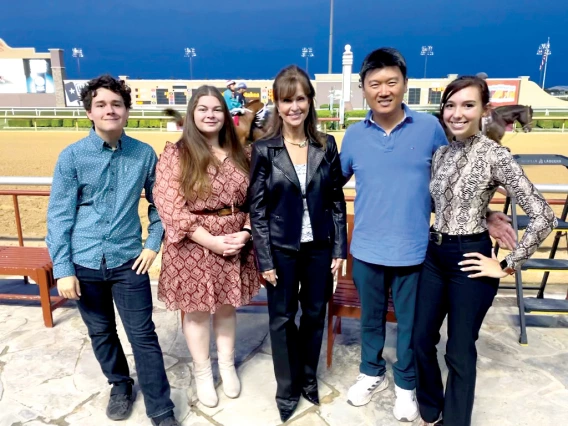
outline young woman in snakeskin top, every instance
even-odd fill
[[[441,108],[442,125],[454,136],[448,145],[439,148],[433,157],[430,188],[435,207],[435,221],[430,234],[430,241],[418,290],[414,329],[414,338],[417,380],[417,399],[424,424],[442,424],[454,426],[470,426],[475,389],[477,353],[475,344],[483,320],[495,297],[500,279],[516,271],[538,248],[556,225],[554,213],[543,197],[528,179],[507,148],[481,134],[480,127],[481,117],[488,112],[490,94],[486,82],[478,77],[461,77],[450,84],[443,94]],[[488,204],[499,186],[504,186],[530,218],[529,224],[517,247],[509,253],[501,263],[496,259],[487,229],[486,216]],[[439,330],[447,314],[448,320],[448,339],[445,359],[449,371],[445,395],[435,347],[440,338]]]

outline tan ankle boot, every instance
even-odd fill
[[[234,350],[229,354],[223,354],[218,352],[218,360],[219,370],[221,377],[223,386],[223,390],[227,397],[231,398],[235,398],[239,396],[241,388],[240,380],[239,380],[234,364]]]
[[[218,403],[218,396],[214,384],[210,358],[208,360],[200,363],[196,362],[193,362],[193,369],[196,385],[198,400],[204,405],[208,407],[215,407]]]

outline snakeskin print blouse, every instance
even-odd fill
[[[511,194],[515,196],[518,203],[530,219],[528,226],[517,246],[506,258],[508,265],[517,270],[537,249],[558,223],[551,208],[529,179],[510,153],[509,149],[479,133],[463,141],[453,141],[437,150],[432,161],[430,191],[435,207],[435,218],[434,229],[439,232],[455,235],[463,235],[480,233],[487,230],[486,215],[489,202],[499,186],[503,186]]]

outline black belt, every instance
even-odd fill
[[[442,243],[459,242],[465,243],[470,242],[475,242],[484,240],[489,238],[489,232],[485,231],[481,233],[475,234],[457,235],[453,235],[436,231],[430,228],[429,237],[429,241],[433,242],[438,245],[441,245]]]
[[[195,211],[191,212],[194,214],[203,215],[210,215],[227,216],[241,211],[242,206],[235,206],[231,207],[227,207],[215,210],[207,210]]]

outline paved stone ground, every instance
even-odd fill
[[[56,324],[53,329],[44,329],[40,308],[34,303],[1,302],[0,307],[0,425],[59,425],[96,426],[117,425],[126,426],[150,424],[145,415],[142,395],[138,393],[131,419],[117,423],[106,419],[105,409],[109,394],[109,388],[94,357],[87,333],[73,301],[53,313]],[[568,320],[559,316],[529,316],[529,346],[521,347],[518,343],[518,317],[514,299],[507,294],[496,299],[480,332],[477,391],[472,425],[566,425],[568,415]],[[226,399],[219,384],[220,404],[214,409],[204,407],[196,401],[188,350],[181,332],[179,315],[166,310],[161,302],[155,301],[154,317],[171,385],[176,414],[184,426],[268,426],[281,424],[274,400],[276,385],[273,372],[266,307],[248,307],[238,310],[237,364],[242,383],[242,393],[238,399]],[[394,400],[391,366],[395,358],[396,324],[388,324],[387,346],[384,352],[389,368],[391,384],[387,390],[375,396],[368,406],[356,408],[346,404],[347,390],[357,376],[360,352],[359,321],[343,320],[343,335],[338,336],[334,349],[334,363],[330,370],[325,367],[325,341],[323,346],[319,372],[321,407],[313,406],[303,399],[289,424],[295,426],[317,426],[402,425],[391,416]],[[3,280],[1,292],[38,291],[33,285],[25,287],[20,281]],[[136,379],[131,349],[120,324],[119,333]],[[439,348],[439,360],[443,360],[446,337],[445,330]],[[557,297],[565,296],[566,288],[559,288]],[[216,363],[215,378],[219,382]]]

